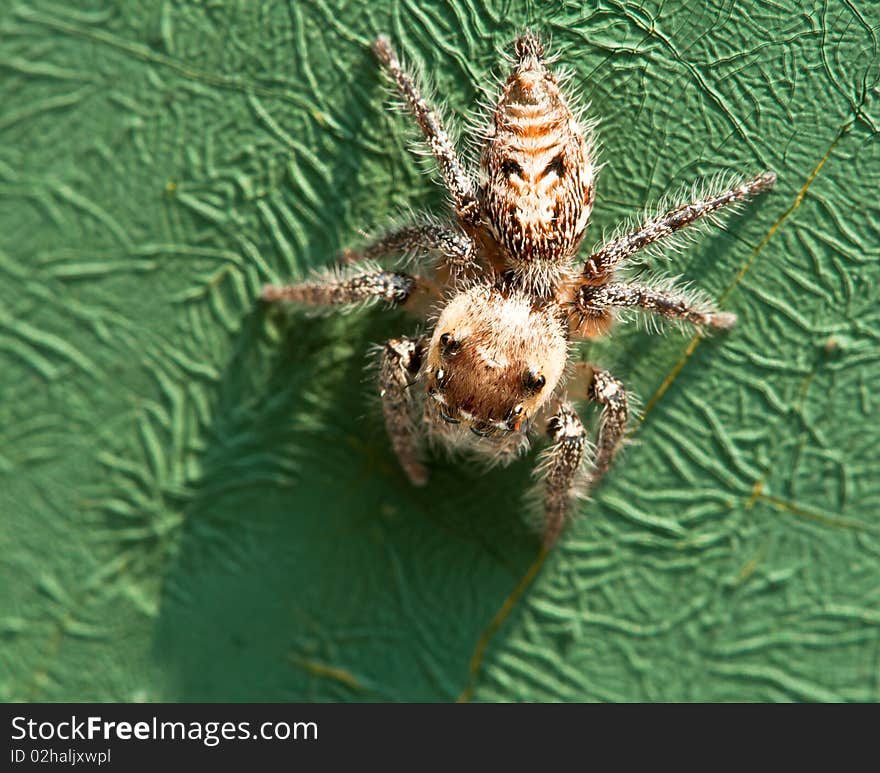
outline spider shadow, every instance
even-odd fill
[[[168,691],[178,700],[440,700],[456,698],[468,681],[468,664],[480,635],[534,559],[540,545],[519,518],[531,470],[529,458],[486,475],[468,465],[435,457],[430,464],[432,479],[425,488],[414,488],[400,469],[384,430],[374,378],[363,372],[369,346],[418,327],[400,312],[314,318],[260,305],[247,314],[231,345],[231,354],[213,394],[212,417],[195,478],[175,497],[183,523],[164,577],[153,654],[177,683]],[[331,190],[344,191],[366,150],[355,148],[340,156],[332,171]],[[336,230],[315,227],[309,235],[309,253],[332,256],[341,246]],[[378,92],[380,75],[368,51],[355,77],[351,93]],[[373,111],[354,97],[347,114],[356,116],[354,133]],[[328,218],[343,219],[342,195],[328,200]]]
[[[427,487],[415,490],[400,472],[376,412],[364,409],[363,358],[357,354],[396,328],[386,320],[357,318],[285,321],[279,346],[266,340],[272,314],[261,308],[248,315],[218,389],[216,416],[202,460],[201,473],[180,498],[183,524],[175,556],[165,575],[153,655],[176,675],[179,700],[399,700],[453,699],[466,683],[468,662],[479,635],[536,554],[537,542],[515,517],[529,463],[481,477],[440,460]]]

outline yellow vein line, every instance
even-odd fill
[[[807,178],[790,207],[781,215],[754,249],[720,298],[722,304],[736,288],[753,265],[758,256],[782,225],[800,206],[807,191],[834,150],[839,141],[853,124],[851,122],[841,127],[828,149]],[[639,420],[644,421],[674,381],[693,354],[703,337],[698,333],[692,338],[681,357],[675,364],[658,389],[645,405]]]
[[[765,236],[751,254],[731,283],[720,297],[720,302],[724,302],[737,286],[752,266],[758,255],[778,230],[786,219],[800,206],[809,188],[831,155],[840,140],[852,124],[849,123],[841,127],[828,149],[808,177],[792,204],[773,225]]]
[[[878,530],[874,525],[860,520],[827,514],[803,507],[797,503],[778,497],[761,493],[760,490],[755,492],[747,504],[747,508],[753,506],[756,501],[763,501],[773,506],[778,510],[809,519],[827,526],[864,531],[877,534]]]
[[[458,702],[467,702],[472,698],[478,676],[486,650],[491,641],[511,612],[520,598],[531,584],[543,565],[550,552],[546,547],[543,547],[537,557],[515,588],[508,596],[490,623],[480,636],[469,664],[469,678],[468,685],[458,698]]]
[[[332,666],[319,662],[307,659],[296,657],[291,657],[290,661],[316,676],[330,679],[340,683],[354,690],[363,691],[364,687],[356,677],[344,668]]]

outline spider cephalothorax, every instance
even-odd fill
[[[343,266],[292,286],[266,286],[263,299],[310,306],[363,304],[374,300],[404,306],[435,320],[429,334],[387,340],[380,358],[380,389],[386,426],[395,451],[410,480],[420,486],[428,481],[424,460],[426,440],[480,455],[489,462],[505,462],[525,449],[534,433],[543,430],[550,441],[536,468],[543,494],[543,533],[546,546],[556,541],[575,501],[605,474],[622,443],[628,418],[627,395],[620,381],[595,365],[568,363],[571,340],[605,333],[619,308],[631,308],[700,327],[730,328],[736,315],[719,311],[699,292],[678,290],[669,280],[646,284],[619,281],[618,270],[632,254],[773,186],[775,175],[770,171],[730,187],[707,190],[704,198],[678,206],[617,237],[579,261],[576,256],[593,206],[595,173],[589,129],[572,110],[544,59],[543,47],[536,35],[526,33],[514,43],[515,65],[500,94],[482,149],[478,184],[462,164],[439,116],[430,108],[383,35],[374,49],[408,104],[430,148],[450,197],[456,221],[444,225],[429,219],[396,229],[348,258]],[[439,258],[419,276],[383,268],[371,261],[386,255],[415,252]],[[570,401],[577,398],[595,401],[602,409],[595,449],[588,443],[586,431]]]
[[[567,337],[566,322],[558,313],[558,308],[550,305],[534,305],[532,297],[519,291],[508,291],[483,285],[477,285],[454,296],[441,312],[428,347],[426,378],[428,394],[437,405],[440,417],[448,423],[463,424],[474,433],[485,436],[520,430],[543,406],[556,387],[563,373],[567,357]]]

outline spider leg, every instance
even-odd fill
[[[463,223],[475,225],[479,222],[479,207],[474,191],[474,184],[458,157],[454,146],[437,112],[428,105],[411,75],[405,71],[392,47],[388,36],[382,35],[376,39],[373,47],[376,55],[389,72],[409,106],[435,158],[445,185],[452,197],[456,213]]]
[[[566,399],[559,403],[553,416],[548,420],[546,431],[553,443],[541,455],[537,474],[543,479],[544,491],[544,545],[549,548],[556,542],[565,524],[572,501],[578,493],[578,484],[581,477],[583,457],[588,446],[586,431],[577,413]]]
[[[597,442],[590,475],[590,487],[594,486],[605,475],[622,443],[628,418],[628,399],[622,383],[605,370],[594,367],[592,383],[588,390],[588,397],[602,406]]]
[[[382,299],[391,306],[402,305],[413,299],[408,308],[417,309],[416,294],[430,296],[437,289],[426,279],[403,272],[382,270],[373,260],[387,255],[414,252],[439,253],[443,264],[455,278],[478,267],[475,241],[461,232],[433,221],[405,226],[391,231],[359,250],[346,250],[340,267],[317,272],[304,282],[287,286],[267,285],[263,287],[261,297],[268,301],[287,301],[315,307],[339,305],[351,307]]]
[[[727,329],[734,326],[737,318],[735,314],[714,310],[709,302],[699,293],[691,292],[687,295],[664,289],[656,289],[640,284],[611,283],[603,285],[583,285],[578,289],[574,304],[578,312],[585,317],[604,318],[607,308],[628,308],[637,307],[670,319],[682,320],[696,325]]]
[[[588,398],[599,403],[602,407],[597,442],[590,467],[584,475],[583,460],[588,447],[586,430],[571,404],[563,399],[547,423],[547,433],[553,444],[543,452],[538,470],[544,481],[544,545],[549,548],[556,542],[566,522],[573,500],[598,483],[608,470],[622,442],[628,417],[628,401],[622,384],[607,371],[588,365],[592,377],[586,392]]]
[[[343,306],[351,308],[382,300],[392,307],[404,304],[418,287],[420,282],[418,277],[405,273],[379,270],[375,265],[367,263],[354,263],[339,270],[327,270],[316,274],[306,281],[292,285],[267,285],[262,288],[261,299],[271,302],[291,302],[310,307]]]
[[[403,337],[388,340],[382,351],[380,365],[380,391],[386,428],[394,449],[402,467],[413,484],[419,486],[427,482],[428,472],[421,462],[421,442],[419,426],[416,420],[416,405],[412,387],[417,377],[426,344],[426,338]]]
[[[439,253],[444,264],[456,275],[472,269],[476,266],[477,252],[475,242],[468,236],[462,232],[434,222],[427,222],[405,226],[389,232],[361,250],[347,253],[347,258],[373,259],[388,255],[419,251]]]
[[[592,254],[585,263],[582,276],[586,279],[596,279],[606,275],[631,255],[644,248],[660,241],[727,206],[750,199],[773,186],[776,181],[775,172],[765,172],[749,180],[700,200],[682,205],[646,222],[639,228],[608,243]]]

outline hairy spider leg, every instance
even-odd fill
[[[451,196],[456,214],[463,223],[474,225],[479,224],[479,206],[475,194],[474,183],[459,159],[453,143],[438,113],[428,105],[414,79],[403,67],[387,36],[381,34],[372,46],[377,57],[387,69],[412,112],[436,161],[444,184]]]

